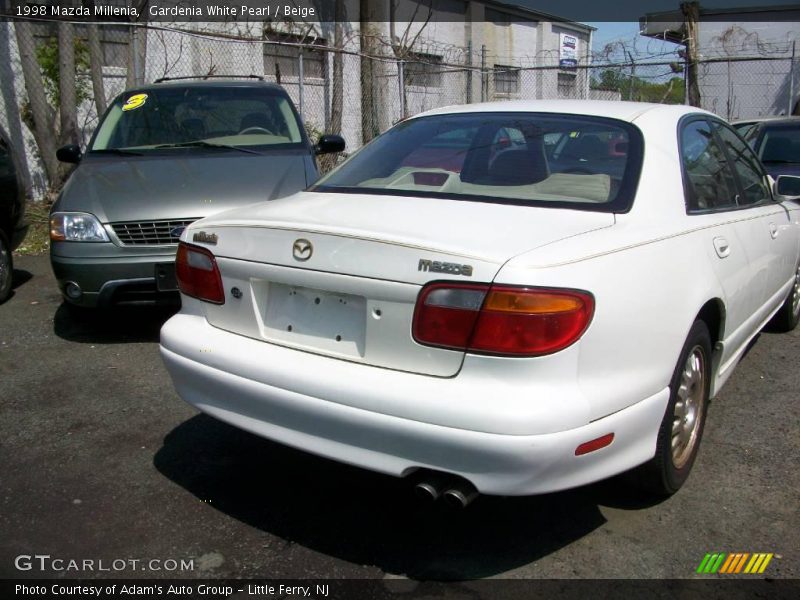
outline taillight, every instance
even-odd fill
[[[433,283],[427,286],[421,292],[416,305],[412,333],[415,340],[421,344],[461,350],[476,353],[512,356],[537,356],[557,352],[569,346],[579,339],[590,323],[594,309],[594,297],[587,292],[575,290],[507,286],[484,284]]]
[[[225,300],[221,277],[214,255],[204,248],[180,242],[176,257],[176,274],[179,288],[184,294],[205,301],[217,304],[223,304]]]

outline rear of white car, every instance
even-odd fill
[[[524,495],[575,487],[625,471],[652,459],[670,397],[670,381],[694,316],[714,287],[714,273],[700,261],[695,274],[710,283],[670,298],[681,272],[698,252],[697,234],[679,239],[635,227],[630,212],[639,179],[655,186],[641,203],[666,216],[674,209],[657,206],[665,196],[682,195],[678,160],[643,165],[643,138],[635,124],[641,105],[615,105],[616,119],[545,114],[537,122],[517,105],[518,114],[485,112],[472,128],[450,121],[419,121],[442,131],[405,158],[391,155],[403,139],[376,152],[396,165],[387,174],[370,165],[372,145],[311,191],[197,222],[186,230],[178,253],[177,268],[184,308],[162,328],[162,355],[180,396],[206,413],[251,432],[326,457],[400,477],[412,476],[435,496],[443,492],[465,504],[474,493]],[[546,164],[519,175],[514,167],[518,157]],[[639,280],[657,263],[661,279]],[[488,127],[489,151],[475,142]],[[468,130],[470,152],[457,150]],[[470,160],[489,165],[483,171]]]
[[[581,473],[601,478],[647,459],[652,443],[644,436],[627,440],[620,426],[629,419],[634,436],[658,426],[665,400],[657,396],[649,405],[614,417],[610,422],[589,423],[590,406],[575,377],[580,345],[552,354],[552,349],[571,342],[590,326],[594,308],[592,294],[580,290],[508,286],[490,287],[491,283],[503,261],[491,256],[476,257],[402,243],[265,226],[248,228],[221,225],[201,228],[218,239],[214,262],[221,273],[218,289],[196,292],[224,305],[184,297],[184,309],[162,330],[162,353],[180,395],[205,412],[258,434],[342,461],[401,476],[423,468],[462,475],[484,493],[526,494],[582,484]],[[516,350],[528,356],[512,356],[505,334],[493,341],[494,330],[515,326],[496,322],[496,318],[540,319],[538,348]],[[612,433],[618,437],[615,448],[626,449],[622,458],[610,453],[576,457],[579,446]],[[446,274],[419,270],[420,260],[471,267],[473,278],[445,279]],[[183,245],[179,254],[179,277],[183,261],[212,266],[211,256],[195,246]],[[302,264],[293,257],[296,240],[308,240],[314,254]],[[483,339],[469,342],[477,349],[466,353],[467,339],[479,321],[485,321]],[[612,226],[613,216],[600,215],[584,229]],[[528,305],[519,313],[504,311],[512,296]],[[298,212],[308,208],[314,197],[292,199]],[[500,310],[480,310],[489,295]],[[546,314],[538,318],[532,311],[537,302]],[[551,311],[564,308],[560,322]],[[375,198],[376,205],[386,204],[387,198]]]

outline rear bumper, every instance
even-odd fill
[[[166,323],[161,333],[161,354],[180,397],[205,413],[250,432],[308,452],[364,468],[403,478],[421,467],[456,474],[471,481],[482,494],[531,495],[575,487],[610,477],[645,462],[654,455],[657,431],[667,405],[669,391],[665,389],[607,417],[567,430],[530,435],[490,433],[425,421],[424,410],[400,416],[343,404],[339,398],[368,392],[378,398],[389,390],[407,392],[413,406],[424,406],[425,398],[447,394],[456,380],[417,375],[334,361],[334,368],[323,373],[312,363],[329,360],[225,332],[210,326],[203,317],[181,313]],[[486,397],[484,422],[491,422],[499,400],[492,393],[497,384],[489,379],[473,393]],[[574,450],[581,444],[612,432],[616,435],[611,446],[577,457]],[[246,365],[255,363],[263,365],[256,378]],[[451,397],[454,414],[460,402],[460,393]],[[375,373],[384,384],[375,385]]]

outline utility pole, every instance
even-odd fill
[[[628,94],[628,100],[631,101],[635,100],[634,92],[636,68],[636,64],[634,60],[630,51],[626,50],[626,53],[631,64],[631,73]]]
[[[794,82],[794,68],[796,56],[796,43],[794,40],[792,43],[792,55],[790,63],[789,74],[790,82],[789,91],[788,106],[787,115],[792,115],[794,108],[794,89],[795,91]]]
[[[687,70],[686,76],[687,80],[687,100],[689,105],[693,106],[700,107],[701,103],[701,98],[698,80],[698,27],[700,15],[700,8],[698,2],[687,2],[680,5],[681,11],[684,16],[684,21],[687,39],[686,44],[687,54],[686,58]]]

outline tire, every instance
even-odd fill
[[[710,391],[711,365],[711,339],[707,325],[699,320],[694,322],[682,350],[670,383],[670,396],[663,420],[659,428],[655,456],[633,472],[635,483],[649,493],[661,497],[672,495],[684,484],[688,477],[697,455],[705,423]]]
[[[6,301],[10,295],[13,281],[13,261],[11,248],[4,233],[0,230],[0,304]]]
[[[780,332],[790,332],[796,328],[800,319],[800,266],[799,264],[795,274],[793,286],[781,307],[768,324],[768,328],[773,331]]]

